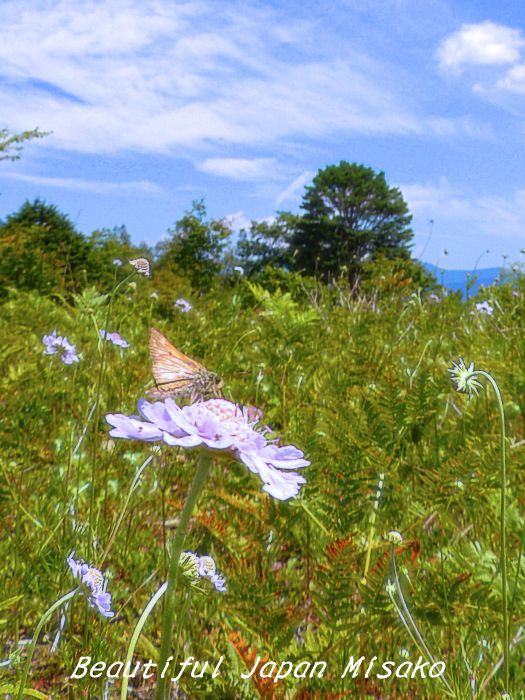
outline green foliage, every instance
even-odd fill
[[[158,265],[159,269],[168,268],[176,274],[188,278],[195,289],[209,289],[212,283],[212,279],[221,269],[221,256],[231,232],[223,220],[207,220],[207,213],[204,201],[194,201],[191,209],[169,230],[170,237],[157,245]]]
[[[88,275],[90,283],[95,283],[101,288],[106,288],[111,285],[115,277],[115,269],[114,260],[119,260],[124,264],[131,259],[139,257],[152,258],[152,251],[144,244],[134,247],[125,226],[119,226],[112,229],[99,229],[94,231],[85,239],[89,250],[89,271]]]
[[[236,256],[246,275],[250,277],[262,273],[267,267],[276,268],[285,268],[289,269],[292,265],[292,260],[290,252],[290,242],[296,217],[285,212],[280,212],[274,220],[270,222],[264,221],[260,222],[252,221],[250,229],[241,231],[235,252]]]
[[[330,280],[344,273],[354,280],[363,262],[379,254],[389,257],[409,257],[408,244],[413,236],[410,227],[411,216],[400,191],[396,188],[389,187],[382,172],[378,173],[363,165],[342,161],[337,165],[329,166],[319,171],[303,197],[302,208],[305,214],[298,218],[291,242],[291,250],[296,266],[309,274],[316,274]]]
[[[311,461],[301,497],[281,504],[262,494],[259,481],[243,465],[218,461],[193,519],[185,548],[213,555],[228,584],[227,595],[200,595],[191,600],[181,639],[181,656],[224,661],[219,678],[183,679],[180,690],[190,697],[264,698],[256,683],[239,678],[257,654],[278,661],[327,660],[325,679],[285,679],[271,688],[275,698],[304,697],[325,691],[393,698],[441,698],[436,682],[339,678],[348,658],[361,654],[400,661],[403,646],[413,661],[418,656],[384,590],[390,572],[389,547],[379,534],[394,527],[406,538],[396,553],[401,583],[412,613],[458,686],[458,697],[469,697],[470,667],[477,687],[499,658],[498,491],[497,411],[489,391],[470,401],[453,391],[446,369],[460,355],[491,371],[499,381],[507,407],[509,496],[508,565],[511,588],[511,638],[518,634],[525,614],[521,555],[525,525],[522,506],[525,397],[525,284],[521,275],[463,304],[455,294],[435,301],[382,262],[377,266],[384,278],[359,293],[340,282],[329,287],[287,272],[269,286],[240,279],[233,288],[217,278],[209,292],[191,299],[194,309],[186,315],[173,308],[173,299],[188,283],[165,270],[150,280],[141,277],[117,291],[108,325],[132,343],[127,351],[100,340],[98,330],[106,324],[109,288],[54,301],[34,291],[13,291],[3,305],[0,320],[0,359],[6,370],[0,377],[0,516],[7,534],[0,542],[4,586],[0,600],[0,636],[6,659],[17,650],[17,639],[29,637],[44,610],[72,585],[64,560],[71,550],[112,572],[110,585],[118,615],[113,622],[86,618],[85,600],[74,600],[56,654],[48,654],[59,620],[53,620],[39,646],[32,681],[53,697],[103,694],[100,681],[67,679],[78,658],[86,653],[103,662],[123,658],[134,623],[166,575],[166,544],[182,508],[196,459],[191,451],[110,439],[103,417],[106,412],[132,413],[150,380],[146,329],[158,325],[179,348],[223,376],[227,397],[265,409],[264,421],[288,443],[300,446]],[[55,356],[44,356],[41,336],[56,328],[76,345],[82,362],[68,368]],[[161,605],[139,639],[139,658],[154,658],[158,652]],[[518,647],[510,659],[515,692],[525,683]],[[486,299],[495,308],[493,317],[475,313],[475,302]],[[495,697],[502,684],[497,672],[482,697]],[[17,665],[4,669],[9,684],[17,685]],[[138,695],[150,692],[146,683],[130,680]],[[374,505],[380,473],[385,478],[377,510]],[[369,542],[372,556],[366,582],[362,582]],[[143,462],[152,455],[153,460],[130,488]]]
[[[0,161],[5,160],[18,160],[21,156],[21,152],[23,148],[23,144],[29,140],[39,138],[43,138],[51,132],[41,132],[38,128],[31,130],[27,130],[13,135],[8,129],[4,128],[0,130]]]
[[[78,290],[86,282],[90,261],[90,249],[84,237],[76,230],[69,217],[59,212],[55,206],[47,204],[39,198],[32,202],[26,201],[17,212],[7,217],[6,221],[0,225],[0,293],[5,294],[6,289],[11,286],[28,290],[35,289],[42,293],[58,292],[66,293]]]

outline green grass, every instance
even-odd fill
[[[104,413],[132,413],[151,382],[146,333],[151,325],[160,328],[179,348],[222,376],[227,398],[264,409],[264,420],[284,441],[300,447],[311,462],[300,497],[282,504],[261,493],[261,482],[242,465],[223,461],[216,463],[192,520],[185,548],[213,555],[228,584],[227,594],[193,595],[180,639],[180,658],[225,659],[219,678],[185,679],[180,686],[189,698],[317,697],[315,691],[346,692],[348,697],[443,698],[440,682],[339,678],[350,655],[403,661],[403,647],[414,661],[419,656],[385,592],[386,580],[391,577],[390,546],[380,535],[391,528],[401,531],[405,540],[396,550],[397,573],[412,615],[437,658],[445,660],[459,698],[470,698],[470,674],[479,686],[501,655],[501,582],[499,574],[499,442],[497,406],[489,389],[471,400],[454,391],[446,369],[460,356],[493,374],[502,390],[507,423],[508,495],[507,536],[511,639],[519,637],[524,620],[525,582],[519,570],[524,531],[525,287],[523,279],[485,292],[495,311],[491,317],[474,313],[476,299],[463,303],[452,295],[438,302],[385,278],[355,297],[342,285],[328,289],[290,277],[286,291],[271,292],[239,278],[233,285],[218,281],[211,293],[199,297],[187,288],[156,288],[155,277],[117,291],[107,330],[118,330],[132,345],[126,351],[99,340],[98,330],[106,325],[107,299],[90,290],[72,302],[13,292],[0,308],[0,356],[4,370],[0,379],[0,457],[1,563],[0,632],[3,660],[15,653],[12,665],[0,667],[6,683],[16,684],[21,672],[15,650],[24,650],[43,612],[74,585],[64,559],[72,551],[109,571],[116,618],[109,622],[90,613],[82,597],[73,600],[57,651],[49,652],[60,618],[53,616],[38,644],[28,686],[50,697],[103,698],[104,681],[68,680],[80,655],[103,661],[123,660],[136,620],[167,574],[166,542],[172,537],[197,459],[191,451],[110,439]],[[257,653],[276,661],[326,660],[328,669],[324,679],[286,679],[270,686],[273,696],[240,676]],[[56,356],[44,356],[41,337],[56,328],[73,342],[83,357],[78,365],[64,366]],[[157,658],[162,611],[160,603],[149,619],[137,646],[138,659]],[[513,698],[525,685],[520,647],[509,656]],[[374,509],[376,513],[368,576],[362,581]],[[503,684],[499,671],[486,686],[486,697],[494,697]],[[191,300],[193,310],[185,315],[172,305],[180,295]],[[146,459],[152,458],[126,505],[133,479]],[[378,507],[373,507],[380,473],[386,475]],[[118,696],[119,682],[109,687],[109,698]]]

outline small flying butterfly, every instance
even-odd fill
[[[149,277],[151,274],[150,269],[150,265],[149,261],[145,258],[138,258],[128,261],[132,266],[136,268],[139,273],[145,276]]]
[[[149,332],[149,347],[152,363],[152,369],[156,387],[148,392],[149,396],[156,399],[163,399],[169,397],[189,397],[191,403],[198,399],[202,399],[207,395],[218,397],[222,396],[221,388],[222,382],[218,375],[209,371],[200,363],[188,357],[179,350],[157,329],[151,328]]]

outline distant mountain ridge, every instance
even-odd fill
[[[501,274],[502,270],[500,267],[495,267],[478,269],[474,272],[471,270],[445,270],[433,264],[422,262],[425,269],[435,276],[438,282],[448,289],[455,292],[459,290],[464,298],[466,295],[467,283],[473,280],[473,283],[468,294],[474,295],[478,292],[480,285],[487,286],[492,285],[497,277]]]

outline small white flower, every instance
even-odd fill
[[[391,530],[383,534],[383,538],[387,541],[395,545],[399,545],[403,542],[403,538],[400,532],[396,530]]]
[[[482,384],[476,379],[476,371],[474,367],[474,363],[472,363],[467,367],[461,357],[458,363],[453,363],[453,367],[448,370],[455,385],[458,392],[467,393],[469,398],[474,394],[478,395],[478,389],[482,388]]]

